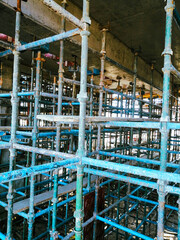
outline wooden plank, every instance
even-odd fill
[[[53,197],[53,190],[40,194],[34,196],[34,206],[36,206],[40,204],[44,203],[52,199]],[[25,211],[25,210],[29,209],[30,199],[30,198],[20,201],[13,204],[13,213],[16,214],[19,212]],[[76,181],[71,183],[70,183],[64,186],[59,186],[58,189],[58,196],[61,196],[67,193],[72,192],[76,190]],[[83,180],[83,186],[84,188],[87,184],[88,180],[89,179],[85,178]],[[96,178],[97,178],[96,176],[92,176],[91,179],[91,183],[95,182]],[[7,210],[8,210],[8,207],[4,208]]]
[[[86,116],[86,123],[94,123],[107,122],[112,121],[129,122],[148,122],[150,121],[155,122],[159,122],[159,121],[152,119],[133,118],[129,118],[113,117],[109,117],[99,116],[95,117],[90,116]],[[73,116],[55,115],[37,115],[37,119],[53,122],[70,123],[78,123],[79,121],[79,116]]]

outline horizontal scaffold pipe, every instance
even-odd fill
[[[98,215],[102,215],[103,214],[114,207],[119,203],[129,197],[128,196],[127,194],[124,198],[122,198],[115,203],[110,206],[99,213],[98,214]],[[91,222],[95,220],[96,216],[97,215],[93,214],[95,215],[90,218],[85,222],[84,222],[82,226],[83,228],[90,224]],[[73,231],[64,238],[62,239],[67,240],[69,239],[75,235],[75,232]],[[134,191],[135,193],[136,189],[138,189],[142,187],[138,187],[131,193],[132,195]],[[104,183],[101,183],[100,186],[104,186],[102,184]],[[109,181],[105,182],[107,184],[108,182]]]
[[[75,84],[76,85],[80,85],[80,81],[78,81],[66,78],[63,78],[63,81],[67,83]],[[100,89],[101,87],[97,85],[89,84],[87,82],[87,87],[92,88]]]
[[[10,147],[10,143],[5,142],[1,141],[0,142],[0,149],[8,149]]]
[[[121,181],[138,185],[154,189],[156,189],[158,188],[158,184],[157,183],[146,180],[121,175],[110,172],[97,170],[95,169],[86,168],[85,167],[84,172],[90,173],[94,175],[95,175],[112,179],[119,181]],[[167,187],[166,185],[166,190],[168,193],[175,194],[179,195],[180,193],[180,188],[168,185]]]
[[[34,48],[39,47],[46,44],[58,41],[71,37],[75,36],[80,34],[81,30],[78,28],[65,32],[49,37],[39,40],[29,43],[19,46],[16,49],[16,51],[21,52],[21,51],[25,51],[29,49],[33,49]],[[8,50],[0,53],[0,57],[6,56],[11,54],[14,53],[10,50]]]
[[[180,80],[180,73],[172,64],[171,66],[171,72],[174,76]]]
[[[119,181],[121,181],[134,184],[154,189],[156,189],[158,188],[158,184],[154,182],[149,181],[140,179],[127,176],[119,175],[121,174],[116,174],[112,172],[103,171],[94,169],[86,168],[84,168],[84,172],[85,172],[95,175],[99,176],[113,179]]]
[[[2,233],[0,231],[0,239],[5,240],[6,240],[6,236]]]
[[[160,123],[160,122],[147,121],[141,122],[137,121],[140,119],[136,119],[136,123],[135,121],[130,122],[130,121],[123,122],[121,121],[112,121],[104,123],[106,125],[110,126],[125,127],[141,128],[157,129],[160,129],[161,124]],[[127,118],[126,120],[128,120]]]
[[[62,160],[60,161],[46,164],[40,165],[35,166],[12,171],[6,172],[0,174],[0,183],[2,183],[16,180],[28,177],[32,175],[36,175],[41,174],[45,172],[48,172],[52,170],[57,169],[64,167],[65,167],[70,164],[78,163],[79,161],[79,159],[77,158],[72,158],[70,159]]]
[[[125,164],[115,163],[107,161],[98,160],[90,158],[84,157],[83,157],[82,161],[85,165],[86,164],[93,166],[104,168],[111,170],[123,172],[132,174],[144,177],[148,177],[161,180],[166,181],[177,183],[180,183],[180,175],[175,173],[163,172],[156,170],[145,168],[133,166]]]
[[[53,206],[51,206],[47,208],[40,211],[35,214],[35,218],[37,218],[41,216],[46,213],[50,212],[52,210]],[[58,203],[57,207],[63,206],[63,205],[75,200],[77,198],[74,196],[72,197],[71,197],[65,200]]]
[[[101,221],[112,226],[121,230],[125,232],[129,233],[134,236],[136,236],[142,239],[149,240],[153,240],[153,239],[144,235],[140,233],[125,227],[114,222],[106,219],[107,218],[103,218],[97,215],[96,218],[96,219]]]
[[[159,203],[148,199],[136,196],[130,194],[129,197],[130,198],[134,199],[135,200],[140,201],[154,205],[159,205]],[[178,211],[178,207],[176,207],[169,205],[165,204],[165,207],[172,210],[177,211]]]
[[[38,136],[39,138],[46,137],[56,136],[56,132],[41,132],[43,133],[39,133]],[[33,133],[32,132],[24,131],[16,131],[16,134],[24,136],[32,137]],[[66,135],[66,132],[62,132],[62,134]]]
[[[180,31],[180,15],[175,7],[173,14],[174,15],[174,19]]]
[[[20,92],[19,91],[18,96],[33,96],[34,94],[34,92]],[[1,98],[11,97],[11,93],[1,93],[0,95],[0,99]]]
[[[58,94],[54,94],[43,92],[41,92],[40,95],[44,97],[53,98],[58,98]],[[70,101],[74,101],[78,102],[78,99],[70,97],[67,97],[63,96],[62,99],[65,100]]]
[[[81,30],[77,28],[66,32],[65,32],[49,37],[39,40],[35,41],[34,42],[25,44],[21,46],[17,47],[17,51],[24,51],[26,50],[35,48],[46,44],[54,42],[65,39],[71,37],[75,36],[80,34]]]
[[[124,155],[119,154],[115,153],[106,152],[102,151],[99,151],[99,154],[105,156],[120,158],[128,160],[134,160],[132,161],[142,162],[147,164],[160,165],[160,161],[149,159],[142,158]],[[167,163],[167,167],[177,168],[180,166],[177,164],[171,163]]]
[[[154,148],[141,147],[135,146],[131,146],[131,148],[143,150],[148,151],[160,152],[160,149]],[[179,154],[180,152],[179,151],[167,150],[168,153]]]
[[[180,123],[178,122],[171,122],[167,123],[167,128],[170,129],[177,129],[175,130],[180,129]],[[170,141],[171,141],[171,140],[170,139]]]
[[[115,90],[110,89],[103,87],[103,89],[104,91],[112,94],[116,94],[121,96],[122,97],[126,97],[124,98],[135,100],[139,102],[141,102],[154,106],[158,108],[162,108],[162,106],[157,105],[153,103],[152,103],[148,100],[137,98],[132,95],[124,94],[123,92],[119,92]],[[116,100],[118,100],[117,98]]]
[[[84,23],[69,12],[66,10],[53,0],[41,0],[44,4],[48,6],[51,10],[55,11],[56,13],[61,15],[71,22],[72,23],[82,29],[84,28]]]
[[[13,148],[17,149],[18,150],[30,152],[34,152],[35,153],[44,155],[53,157],[65,159],[68,158],[74,158],[75,156],[76,155],[66,153],[58,152],[51,150],[44,149],[35,147],[20,145],[22,144],[15,144],[17,143],[13,144]]]

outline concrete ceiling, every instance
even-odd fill
[[[90,0],[90,14],[103,28],[108,26],[111,33],[117,38],[130,48],[136,51],[140,51],[139,55],[148,63],[156,60],[156,67],[160,73],[163,66],[163,57],[161,56],[164,46],[165,13],[164,8],[165,4],[164,0],[117,0]],[[34,22],[29,19],[22,16],[21,27],[21,41],[31,42],[34,36],[40,39],[41,38],[53,35],[53,32]],[[10,36],[14,36],[15,20],[15,11],[12,9],[0,4],[1,21],[0,22],[0,32],[4,33]],[[174,37],[173,41],[174,59],[175,65],[180,71],[180,32],[174,23],[173,31]],[[68,60],[72,61],[72,53],[78,56],[77,60],[80,65],[80,46],[73,44],[69,41],[65,41],[65,60]],[[89,66],[100,68],[100,63],[99,56],[96,56],[93,52],[89,51]],[[58,66],[56,62],[52,62],[52,60],[47,60],[45,64],[45,68],[50,70],[52,74],[57,74]],[[26,52],[21,54],[22,62],[24,65],[31,66],[31,51]],[[115,76],[119,75],[123,76],[123,72],[116,72],[115,70],[111,71],[113,66],[109,66],[106,62],[106,68],[107,70],[106,75],[113,78],[112,72],[115,72]],[[50,44],[50,52],[59,56],[59,43]],[[69,0],[81,8],[82,8],[82,0]],[[180,13],[180,2],[175,5]],[[129,80],[127,75],[126,77],[127,81],[132,81],[132,79]],[[143,82],[138,81],[140,86]],[[70,78],[73,73],[69,73]],[[123,81],[127,84],[125,78]]]
[[[90,13],[91,17],[101,24],[102,28],[108,26],[111,33],[130,48],[141,53],[138,54],[148,63],[151,63],[152,61],[156,61],[156,67],[160,72],[163,65],[163,58],[160,56],[164,48],[165,24],[165,13],[164,8],[166,4],[164,0],[97,0],[90,0]],[[176,25],[177,24],[173,24],[173,42],[174,60],[174,64],[180,71],[180,32]],[[82,4],[83,0],[70,0],[75,4],[82,8]],[[180,1],[176,0],[176,8],[180,13]]]

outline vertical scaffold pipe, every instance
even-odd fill
[[[51,211],[49,211],[48,214],[48,225],[47,229],[48,233],[50,233],[51,225]],[[57,80],[55,76],[54,75],[53,84],[53,93],[55,96],[56,92],[56,82]],[[56,106],[55,105],[56,101],[54,97],[53,99],[53,103],[54,103],[53,107],[52,111],[53,110],[52,114],[55,115],[56,110]],[[54,139],[56,138],[52,137],[52,149],[54,149]],[[52,190],[52,182],[50,182],[49,186],[49,190]],[[53,175],[51,171],[50,174],[50,180],[52,181],[53,176],[51,175]],[[53,162],[54,158],[52,156],[51,158],[51,162]],[[51,205],[51,199],[49,202],[49,208]],[[53,121],[53,126],[56,125],[55,121],[54,123]],[[50,235],[49,234],[48,239],[50,239]]]
[[[134,64],[134,75],[133,90],[133,106],[132,113],[132,117],[134,117],[135,108],[135,104],[136,98],[135,100],[136,96],[136,89],[137,75],[137,70],[138,58],[138,54],[136,51],[135,55]]]
[[[178,238],[176,239],[180,239],[180,195],[177,203],[178,203]]]
[[[105,70],[105,65],[106,47],[106,35],[107,29],[103,29],[102,32],[102,41],[101,58],[101,67],[100,84],[99,101],[99,116],[102,116],[103,97],[103,95],[104,80]],[[96,181],[95,192],[95,201],[94,214],[96,215],[98,212],[98,197],[99,185],[99,181],[98,177]],[[99,152],[101,148],[101,127],[102,126],[98,125],[97,143],[96,151]],[[97,239],[96,238],[97,224],[96,218],[94,221],[93,236],[93,240]],[[97,159],[100,159],[100,155],[98,153],[97,155]]]
[[[63,85],[63,75],[64,71],[63,67],[64,55],[64,42],[62,39],[60,42],[59,64],[58,77],[58,98],[57,115],[61,115],[62,113],[62,103]],[[52,230],[50,233],[50,239],[53,240],[58,239],[58,233],[56,230],[57,209],[58,197],[58,170],[55,170],[54,173],[54,189],[52,201],[53,205],[52,216]],[[60,123],[57,123],[56,142],[56,151],[59,152],[60,150],[60,136],[61,128]],[[61,33],[63,33],[65,29],[65,19],[63,15],[61,18]],[[63,8],[65,8],[67,1],[65,0],[63,0],[62,4]]]
[[[151,77],[150,92],[150,96],[149,111],[149,117],[152,118],[153,101],[153,86],[154,70],[154,66],[152,63],[151,68]],[[148,134],[147,143],[148,141],[147,147],[150,148],[151,146],[151,129],[148,129]],[[148,151],[147,156],[149,159],[150,155],[150,151]]]
[[[151,78],[150,93],[150,118],[152,118],[152,114],[153,104],[153,85],[154,71],[154,66],[152,63],[151,68]]]
[[[67,152],[72,153],[73,153],[73,150],[74,138],[73,134],[71,134],[70,139],[69,151]],[[77,85],[73,84],[72,97],[73,98],[77,97],[76,96],[76,86]],[[75,62],[73,76],[73,80],[76,81],[76,56],[75,58]],[[69,181],[72,181],[72,171],[70,168],[68,171],[69,179]],[[72,112],[71,110],[72,116],[74,116],[75,110],[74,106],[72,104]],[[73,130],[73,123],[71,126],[71,130]]]
[[[90,134],[89,135],[89,153],[93,152],[92,151],[92,135],[93,129],[92,124],[90,124],[89,129]],[[93,116],[93,88],[90,88],[90,116]],[[92,174],[88,173],[88,178],[87,191],[90,191],[91,187],[91,175]],[[94,77],[95,76],[91,75],[91,85],[95,84],[94,83],[93,80],[94,82]],[[88,166],[89,168],[91,167],[89,166]]]
[[[33,91],[33,87],[34,77],[34,56],[35,52],[33,51],[32,50],[32,55],[31,70],[31,76],[30,89],[31,93]],[[32,126],[32,102],[28,103],[30,104],[29,115],[29,126]],[[30,96],[31,101],[32,100],[32,96]]]
[[[164,74],[163,83],[163,103],[162,107],[161,124],[161,141],[160,162],[160,170],[164,172],[166,171],[167,157],[167,144],[168,134],[167,123],[169,120],[169,98],[171,69],[171,56],[173,53],[171,48],[172,42],[172,29],[173,11],[175,7],[174,1],[172,0],[167,0],[167,4],[165,8],[166,14],[166,23],[165,44],[165,49],[163,53],[164,57],[164,66],[163,70]],[[159,181],[159,187],[158,192],[159,200],[158,198],[159,203],[158,212],[158,226],[157,239],[159,240],[163,240],[164,238],[164,221],[165,199],[165,184],[167,184],[163,181]]]
[[[63,75],[64,71],[63,67],[64,55],[64,42],[62,39],[60,42],[60,53],[59,62],[58,81],[58,101],[57,114],[60,115],[62,114],[62,100],[63,82]],[[54,190],[52,202],[53,203],[52,224],[52,230],[50,233],[50,239],[53,240],[58,238],[58,235],[56,229],[57,210],[58,194],[58,170],[55,170],[54,173]],[[61,130],[60,123],[57,123],[56,142],[56,151],[59,152],[60,150],[60,134]],[[65,28],[65,19],[62,15],[61,20],[61,32],[64,32]],[[65,8],[66,2],[66,0],[64,0],[62,3],[63,8]]]
[[[13,85],[11,99],[12,108],[11,123],[11,135],[10,144],[11,142],[10,149],[10,156],[9,167],[9,171],[13,171],[15,169],[16,163],[16,151],[13,147],[13,145],[16,141],[16,133],[18,121],[18,107],[19,103],[18,92],[18,88],[20,72],[19,73],[20,53],[16,49],[20,44],[20,32],[21,12],[21,0],[18,0],[17,3],[16,19],[15,30],[15,51],[13,52],[14,56],[13,73]],[[8,204],[7,228],[7,234],[6,238],[7,240],[11,240],[12,238],[12,225],[13,205],[13,183],[11,180],[9,183],[9,187],[7,196]]]
[[[64,42],[62,39],[60,42],[59,65],[58,76],[58,101],[57,114],[60,115],[62,114],[62,99],[63,81],[63,75],[64,71],[63,67],[64,55]],[[60,149],[60,125],[61,124],[57,123],[57,127],[56,142],[56,151],[59,151]],[[61,20],[61,32],[62,34],[65,30],[65,19],[62,15]],[[63,6],[65,9],[66,3],[67,1],[65,0],[63,2]]]
[[[40,82],[41,64],[41,52],[39,51],[37,56],[36,71],[36,84],[35,91],[34,114],[34,119],[32,137],[32,146],[35,147],[36,147],[37,138],[38,134],[38,121],[37,116],[39,113],[39,107],[40,89]],[[33,175],[31,175],[30,180],[30,202],[29,206],[28,223],[28,240],[31,240],[33,236],[33,232],[34,214],[34,195],[35,187],[34,189],[35,181],[35,176]],[[36,162],[36,154],[34,151],[32,154],[32,160],[31,165],[32,167],[35,166]]]
[[[53,93],[55,96],[56,92],[56,78],[54,75],[53,86]],[[53,108],[53,113],[52,111],[53,115],[55,115],[56,107],[55,102],[56,104],[56,101],[54,97],[53,99],[53,105],[54,103]],[[55,122],[52,124],[55,125]]]
[[[72,153],[73,153],[73,143],[74,139],[73,134],[71,134],[70,139],[69,151],[67,152]],[[75,98],[76,89],[76,85],[74,84],[73,83],[72,98]],[[73,80],[76,81],[76,71],[75,67],[76,69],[76,65],[75,63],[73,75]],[[71,112],[72,116],[74,116],[75,110],[73,105],[72,107],[72,111]],[[73,125],[71,125],[71,131],[73,129]]]
[[[134,118],[135,110],[136,94],[136,89],[137,75],[137,71],[138,57],[138,53],[136,52],[134,56],[135,57],[134,60],[134,75],[133,90],[133,98],[132,113],[132,118]],[[130,137],[130,141],[131,147],[133,147],[133,128],[131,128]],[[132,148],[130,149],[130,153],[132,156]]]
[[[35,55],[35,51],[32,51],[32,55],[31,68],[31,78],[29,86],[30,87],[29,91],[31,92],[33,91],[34,75],[34,66],[35,62],[34,59]],[[33,105],[33,101],[32,103],[33,96],[29,96],[30,100],[31,100],[29,104],[29,115],[28,120],[29,118],[28,125],[31,126],[32,126],[32,115]],[[27,220],[25,218],[23,221],[23,240],[26,238],[26,224]],[[30,152],[27,152],[27,158],[26,167],[29,167],[30,161]],[[25,181],[25,187],[27,187],[28,186],[29,178],[26,178]],[[25,192],[27,195],[27,188]]]
[[[76,196],[76,210],[74,214],[75,219],[76,217],[75,224],[75,239],[77,240],[81,240],[82,238],[82,230],[83,208],[83,177],[84,169],[82,163],[82,159],[85,155],[85,122],[86,112],[87,90],[87,76],[88,54],[88,37],[90,33],[89,32],[89,26],[91,22],[89,16],[89,0],[83,0],[83,16],[82,20],[84,25],[84,28],[81,33],[82,40],[81,51],[81,71],[80,88],[80,92],[78,96],[78,97],[80,104],[79,130],[78,143],[78,149],[77,153],[80,160],[79,166],[78,164],[77,167],[77,175]]]
[[[93,116],[93,88],[90,88],[90,116]],[[90,130],[89,145],[89,152],[92,152],[92,125],[91,124],[89,130]],[[94,77],[92,74],[91,79],[91,85],[95,84],[94,83]]]

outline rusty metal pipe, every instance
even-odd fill
[[[20,12],[21,12],[21,0],[17,0],[17,11]]]

